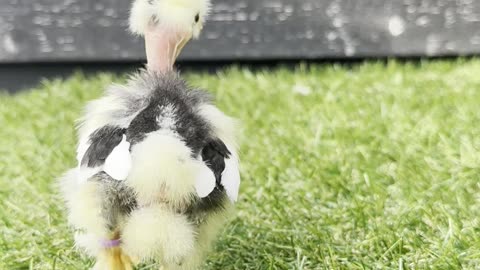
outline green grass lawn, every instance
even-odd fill
[[[243,163],[241,196],[236,217],[225,229],[205,269],[480,269],[480,60],[458,60],[453,62],[436,61],[413,64],[393,62],[386,64],[370,63],[349,67],[327,65],[254,72],[233,68],[215,75],[199,74],[185,74],[190,83],[209,89],[215,94],[220,108],[243,121],[242,159]],[[72,237],[67,227],[62,203],[55,187],[55,178],[74,165],[75,138],[74,123],[86,102],[99,96],[104,88],[113,81],[122,82],[121,78],[103,74],[92,78],[77,75],[65,81],[49,81],[35,89],[15,95],[0,94],[0,269],[86,269],[93,262],[74,251]]]

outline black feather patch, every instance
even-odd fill
[[[151,102],[148,106],[135,117],[130,124],[126,132],[130,143],[133,145],[140,142],[144,139],[146,134],[156,131],[159,129],[156,119],[158,115],[159,105],[153,102]]]
[[[214,139],[209,141],[203,149],[201,153],[203,160],[206,164],[213,172],[215,176],[216,180],[216,186],[212,193],[210,193],[207,197],[200,199],[192,209],[192,212],[199,211],[208,211],[222,209],[226,198],[225,188],[221,184],[221,180],[222,174],[225,169],[225,159],[230,157],[231,153],[223,142],[219,139]]]
[[[119,127],[113,126],[105,126],[95,131],[90,137],[90,145],[82,159],[81,164],[82,166],[95,167],[100,166],[104,164],[106,159],[110,154],[116,146],[120,144],[122,140],[125,133],[125,129]]]
[[[213,172],[216,178],[217,187],[219,186],[221,181],[221,176],[225,168],[225,158],[229,158],[231,154],[225,144],[219,139],[216,139],[211,141],[203,148],[202,153],[202,159]]]

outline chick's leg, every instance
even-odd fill
[[[133,270],[133,265],[131,259],[123,251],[120,246],[121,242],[121,237],[120,233],[126,217],[136,206],[136,201],[133,192],[121,182],[115,180],[105,173],[101,172],[89,181],[97,182],[100,186],[99,192],[101,193],[102,200],[101,204],[102,208],[102,215],[104,219],[104,224],[108,230],[109,234],[101,239],[102,245],[102,249],[100,253],[97,257],[97,264],[104,265],[99,269],[110,270]]]
[[[181,265],[184,260],[193,254],[194,243],[195,239],[193,226],[191,225],[186,216],[175,213],[161,205],[153,205],[138,209],[133,211],[122,232],[122,247],[126,254],[133,258],[137,258],[141,261],[158,260],[166,266],[171,265]]]

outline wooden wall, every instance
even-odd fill
[[[480,53],[480,0],[213,0],[214,6],[213,13],[200,40],[191,43],[181,56],[182,60],[266,60],[289,59],[355,58],[397,56],[427,56],[468,55]],[[143,43],[126,32],[130,0],[1,0],[0,5],[0,63],[63,62],[99,62],[138,61],[144,59]]]

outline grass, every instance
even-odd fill
[[[243,121],[242,160],[243,182],[237,216],[225,229],[205,269],[480,269],[480,60],[425,61],[417,64],[395,62],[361,64],[350,68],[339,66],[299,66],[296,70],[252,71],[232,68],[215,75],[187,74],[188,82],[214,91],[220,108]],[[104,88],[113,81],[123,81],[107,73],[91,78],[77,75],[65,81],[49,81],[35,89],[15,95],[1,94],[0,103],[0,269],[85,269],[93,263],[73,250],[72,236],[66,225],[61,202],[54,186],[55,178],[74,164],[75,134],[73,126],[85,102],[99,96]]]

